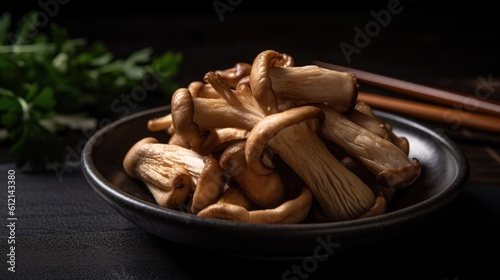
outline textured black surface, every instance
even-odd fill
[[[381,277],[396,279],[475,279],[471,277],[496,272],[496,265],[500,258],[500,245],[497,239],[500,228],[500,193],[496,187],[466,187],[446,208],[414,229],[389,240],[351,251],[331,255],[325,261],[297,260],[267,261],[233,257],[176,244],[150,234],[132,224],[116,212],[87,184],[81,171],[77,167],[73,172],[65,174],[61,181],[52,174],[18,174],[18,186],[17,197],[18,207],[16,235],[17,260],[16,273],[7,272],[5,262],[2,262],[2,279],[204,279],[211,278],[234,279],[236,272],[239,279],[281,279],[286,272],[294,267],[302,268],[303,273],[309,270],[310,279],[351,279],[356,276]],[[14,166],[2,163],[0,169],[3,174]],[[5,258],[7,247],[3,237],[2,254]],[[6,228],[2,227],[2,237],[7,236]],[[6,209],[5,202],[1,201],[1,206]]]

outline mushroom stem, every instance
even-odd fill
[[[376,197],[374,205],[364,214],[360,217],[358,218],[363,218],[375,216],[385,213],[387,208],[387,202],[384,195],[382,191],[380,191]]]
[[[125,156],[123,162],[123,166],[127,174],[133,178],[141,180],[148,188],[158,204],[158,205],[173,209],[179,209],[186,200],[190,193],[194,192],[193,196],[191,208],[194,214],[208,205],[217,201],[221,195],[225,184],[225,172],[219,167],[219,162],[210,156],[203,156],[192,150],[175,145],[159,143],[157,139],[150,137],[146,137],[135,143],[129,150]]]
[[[269,147],[277,153],[304,181],[318,199],[326,214],[333,220],[345,220],[357,218],[371,208],[375,199],[373,192],[354,174],[345,168],[329,151],[314,129],[305,121],[282,129],[269,142]],[[193,98],[183,90],[179,90],[174,93],[173,99],[177,100],[176,95],[181,93],[187,98],[181,99],[193,105],[193,109],[188,111],[192,116],[186,115],[185,119],[191,119],[200,129],[207,130],[219,127],[240,127],[250,131],[261,121],[265,118],[261,111],[243,102],[234,102],[239,108],[232,107],[225,99],[215,99]],[[174,113],[177,107],[183,103],[173,103],[172,112]],[[180,124],[176,123],[174,117],[174,125],[178,130]]]
[[[265,116],[257,111],[242,111],[228,105],[226,101],[222,99],[193,98],[193,103],[195,108],[193,117],[193,121],[203,128],[208,129],[231,127],[242,128],[249,131]],[[175,104],[172,109],[173,110],[177,109],[176,108]]]
[[[261,175],[254,172],[248,167],[245,157],[245,144],[246,140],[241,140],[236,142],[225,149],[220,158],[219,163],[229,176],[235,180],[241,188],[246,196],[251,200],[253,204],[266,208],[275,208],[283,202],[285,195],[285,187],[278,173],[275,171],[269,174]]]
[[[228,84],[230,87],[235,88],[238,83],[241,79],[242,78],[249,75],[252,66],[250,64],[241,62],[235,64],[234,67],[222,70],[219,70],[215,72],[220,75]]]
[[[189,84],[187,88],[190,92],[193,97],[210,98],[220,98],[220,96],[213,88],[210,84],[205,83],[201,81],[194,81]]]
[[[251,201],[244,193],[244,192],[238,184],[234,184],[230,183],[224,191],[219,199],[216,203],[223,203],[237,205],[242,207],[248,210],[252,210],[256,207],[255,206]]]
[[[283,57],[283,55],[273,50],[267,50],[262,52],[254,59],[250,73],[250,77],[249,81],[253,94],[261,109],[266,115],[273,114],[278,112],[278,102],[272,86],[272,82],[269,76],[269,71],[275,64],[279,64]]]
[[[268,174],[272,172],[269,167],[265,166],[262,161],[264,157],[264,153],[268,143],[277,133],[288,126],[302,122],[308,119],[318,118],[323,120],[324,116],[320,108],[313,106],[303,106],[292,108],[286,111],[270,115],[262,119],[252,130],[247,137],[247,142],[245,151],[246,159],[250,168],[255,172],[262,175]]]
[[[148,130],[153,131],[159,131],[172,129],[172,118],[171,114],[167,114],[167,115],[153,119],[149,120],[147,124],[147,126]]]
[[[419,176],[421,170],[419,160],[414,158],[412,163],[406,153],[390,141],[382,138],[374,133],[356,124],[343,115],[328,107],[318,104],[325,114],[325,121],[320,130],[321,135],[343,148],[348,153],[361,162],[372,172],[377,176],[377,182],[388,187],[400,188],[412,184]]]
[[[158,205],[172,209],[178,209],[188,196],[191,190],[197,183],[197,175],[203,168],[203,159],[196,153],[178,146],[165,144],[160,144],[157,139],[150,137],[146,137],[135,143],[129,150],[123,160],[123,166],[127,174],[133,178],[140,179],[147,187],[155,199]]]
[[[358,84],[355,76],[346,72],[331,70],[312,65],[297,67],[290,63],[285,63],[288,59],[288,55],[279,53],[272,50],[267,50],[260,53],[253,62],[250,74],[250,86],[255,97],[262,111],[267,115],[279,112],[278,100],[286,100],[292,102],[298,106],[313,103],[323,103],[337,111],[343,113],[348,113],[352,111],[355,105],[358,93]]]
[[[191,211],[195,214],[209,205],[215,203],[220,197],[222,195],[223,189],[226,184],[226,176],[224,170],[220,167],[219,162],[210,156],[205,156],[203,159],[205,165],[199,176],[198,184],[195,189],[192,200]]]
[[[374,205],[375,197],[371,189],[357,176],[345,167],[332,155],[323,142],[316,133],[312,132],[310,127],[306,121],[283,129],[269,142],[270,147],[295,171],[312,191],[327,216],[335,221],[348,220],[358,218]]]
[[[299,195],[295,198],[287,201],[275,208],[267,209],[252,210],[250,211],[243,207],[238,205],[226,203],[214,203],[198,213],[198,216],[202,217],[223,219],[249,223],[268,224],[293,224],[302,222],[307,216],[312,203],[313,196],[311,192],[308,188],[304,187]]]
[[[355,110],[370,117],[374,119],[387,131],[388,137],[393,143],[401,149],[408,155],[409,151],[409,143],[408,138],[396,135],[392,129],[392,125],[384,121],[377,116],[369,105],[362,101],[358,101],[355,106]]]
[[[374,133],[380,137],[387,140],[391,141],[391,137],[386,127],[380,122],[378,120],[355,109],[351,113],[347,115],[347,118],[354,123]]]
[[[356,78],[352,75],[345,72],[340,72],[326,69],[313,65],[308,66],[294,67],[272,67],[269,71],[269,75],[275,95],[278,99],[287,100],[299,105],[314,103],[322,103],[338,112],[345,113],[351,112],[354,108],[358,93],[358,86]]]
[[[176,108],[172,110],[171,117],[174,124],[175,130],[178,135],[184,140],[184,142],[194,148],[200,148],[206,140],[208,135],[207,130],[201,130],[197,124],[193,121],[193,117],[194,109],[193,100],[191,94],[189,90],[185,88],[181,88],[176,90],[173,95],[171,100],[172,108]]]
[[[244,129],[231,127],[225,127],[223,128],[217,128],[212,131],[203,145],[197,152],[203,155],[212,155],[216,152],[225,148],[225,146],[230,145],[233,141],[237,141],[246,138],[248,131]]]
[[[191,179],[189,175],[185,173],[179,173],[173,181],[172,188],[168,190],[161,188],[149,181],[143,181],[159,206],[171,209],[180,209],[182,204],[186,201],[187,197],[188,197],[192,187]]]
[[[324,221],[342,221],[368,217],[383,214],[396,189],[410,185],[419,177],[421,170],[419,159],[408,157],[409,147],[407,139],[394,134],[390,125],[377,118],[369,107],[357,102],[358,84],[354,75],[312,65],[295,67],[292,56],[267,49],[257,55],[252,64],[240,63],[229,69],[207,72],[202,81],[193,82],[186,88],[178,88],[171,97],[171,114],[149,121],[148,128],[152,131],[166,130],[171,136],[167,144],[159,144],[154,138],[143,139],[128,151],[122,165],[131,177],[143,180],[161,205],[180,208],[191,190],[192,198],[184,209],[201,217],[210,217],[255,223],[301,223],[307,216]]]

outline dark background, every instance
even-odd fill
[[[486,1],[447,2],[415,1],[372,1],[368,3],[355,1],[329,1],[325,3],[317,1],[281,2],[247,1],[205,1],[201,2],[181,1],[170,2],[145,0],[110,3],[103,1],[68,1],[65,5],[52,0],[20,5],[10,1],[1,5],[17,19],[30,9],[49,14],[49,23],[55,23],[67,28],[71,36],[103,41],[119,56],[126,56],[136,50],[152,46],[157,54],[169,50],[181,52],[184,56],[183,68],[178,78],[182,84],[201,78],[209,70],[228,68],[240,61],[250,62],[261,50],[270,49],[291,54],[298,65],[309,64],[315,59],[400,77],[409,78],[414,81],[440,84],[453,77],[486,75],[497,71],[500,60],[496,50],[500,48],[497,16],[498,12]],[[388,3],[398,3],[402,10],[399,14],[392,14],[389,23],[379,31],[359,54],[352,54],[350,64],[341,52],[339,45],[342,41],[354,46],[355,26],[363,30],[367,23],[374,20],[371,11],[387,10]],[[234,4],[220,18],[213,3]],[[454,82],[450,86],[461,87]],[[44,7],[51,7],[48,13]]]

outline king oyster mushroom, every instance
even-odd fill
[[[280,205],[274,208],[249,210],[242,206],[236,204],[221,202],[210,205],[198,213],[197,216],[209,218],[213,218],[237,221],[241,222],[265,224],[290,224],[302,222],[307,216],[310,209],[313,197],[312,193],[309,188],[303,187],[300,194],[293,199],[287,200]]]
[[[329,106],[345,112],[352,110],[357,92],[354,76],[331,70],[316,68],[321,74],[322,85],[332,85],[327,94],[324,87],[310,86],[302,92],[295,90],[294,101],[298,106],[281,112],[278,103],[281,98],[293,98],[285,96],[285,92],[273,89],[274,81],[269,76],[272,70],[280,67],[282,55],[273,51],[265,51],[258,55],[252,65],[249,81],[249,86],[233,89],[216,72],[208,72],[204,78],[222,98],[204,98],[194,97],[187,88],[179,88],[173,94],[171,103],[173,124],[179,136],[192,148],[200,148],[206,140],[207,132],[216,128],[231,127],[243,128],[249,131],[245,150],[249,167],[258,174],[264,175],[272,172],[272,165],[266,164],[262,160],[263,151],[268,147],[283,159],[304,181],[312,192],[327,215],[333,220],[346,220],[359,218],[366,213],[371,213],[376,201],[376,197],[369,187],[339,162],[327,149],[317,133],[318,121],[323,118],[322,110],[315,106],[299,105],[318,101],[328,102]],[[293,76],[298,80],[305,80],[316,71],[302,71],[296,68],[297,73],[308,73],[301,77]],[[319,96],[338,96],[338,100],[334,98],[325,101]],[[281,85],[289,84],[282,80]],[[278,96],[279,91],[284,95]]]
[[[378,123],[381,127],[386,129],[388,136],[382,137],[388,139],[401,149],[407,154],[409,153],[409,143],[408,138],[396,135],[392,129],[392,125],[386,122],[381,119],[375,114],[370,106],[364,102],[358,101],[355,106],[355,111],[359,113],[370,117]],[[359,124],[361,123],[357,122],[349,116],[350,119]]]
[[[192,143],[185,143],[181,138],[190,139],[190,136],[180,137],[176,131],[174,125],[173,127],[172,113],[156,118],[148,120],[147,126],[150,131],[166,131],[170,137],[168,143],[177,145],[194,150],[202,155],[210,155],[223,148],[227,144],[234,140],[244,139],[249,131],[242,128],[232,127],[223,127],[204,132],[203,146],[192,146]],[[198,85],[202,82],[191,82],[188,88],[189,91],[193,97],[216,98],[220,98],[220,96],[213,88],[210,84]],[[191,134],[191,132],[197,132],[196,128],[186,132],[185,129],[181,131],[194,136],[196,140],[199,137],[197,133]],[[184,120],[189,122],[190,120]]]
[[[320,130],[322,135],[327,139],[337,144],[362,163],[377,176],[377,182],[384,186],[398,188],[406,187],[411,184],[419,177],[421,170],[420,161],[416,158],[410,160],[406,152],[401,149],[389,140],[385,139],[365,128],[351,121],[345,116],[326,106],[320,104],[316,106],[321,108],[325,115],[325,120]]]
[[[358,85],[355,76],[346,72],[334,71],[313,65],[309,65],[297,67],[293,66],[293,62],[288,55],[279,53],[273,50],[267,50],[260,53],[254,60],[249,78],[250,82],[250,86],[255,97],[263,107],[260,108],[267,114],[277,112],[278,105],[278,101],[285,100],[292,103],[296,106],[313,103],[323,103],[339,112],[344,113],[352,111],[357,97],[357,89]]]
[[[368,217],[384,213],[388,202],[392,199],[395,188],[407,186],[416,180],[420,171],[420,165],[417,159],[410,160],[394,150],[387,142],[398,147],[402,153],[408,155],[408,143],[405,138],[396,136],[389,124],[383,122],[365,105],[357,101],[357,85],[355,76],[314,66],[296,67],[291,56],[269,50],[260,53],[252,64],[240,63],[229,69],[209,72],[204,76],[204,82],[193,82],[186,88],[179,88],[172,97],[172,113],[147,123],[150,130],[166,130],[171,136],[169,142],[194,152],[203,157],[199,152],[210,155],[216,146],[235,140],[238,145],[229,144],[226,155],[219,162],[229,175],[235,180],[242,170],[252,175],[247,177],[264,181],[272,177],[276,180],[273,159],[276,155],[287,164],[306,186],[302,192],[291,199],[283,199],[282,191],[277,187],[279,199],[274,200],[266,196],[254,197],[244,190],[245,182],[240,175],[238,186],[227,185],[222,188],[208,188],[217,191],[197,207],[191,209],[200,216],[263,223],[301,222],[311,207],[307,193],[312,194],[312,201],[318,203],[314,216],[325,216],[319,220],[336,221]],[[363,136],[368,131],[370,136],[366,139],[376,139],[372,147],[360,145],[360,150],[354,149],[331,135],[331,131],[324,131],[333,124],[343,127],[335,132],[347,134],[342,141],[355,141],[353,129]],[[326,145],[327,141],[344,149],[349,153],[339,161]],[[358,167],[362,167],[375,175],[376,182],[372,183],[372,178],[359,178]],[[389,151],[385,157],[376,152],[374,157],[370,157],[370,149],[376,149],[380,144]],[[302,207],[292,207],[292,201],[300,199]],[[217,136],[223,132],[233,136]],[[152,188],[154,196],[158,189]]]
[[[256,173],[248,167],[247,161],[245,155],[245,148],[246,140],[243,139],[235,142],[225,148],[220,157],[219,162],[228,175],[236,181],[244,193],[249,199],[254,204],[264,208],[274,208],[280,205],[285,200],[285,187],[280,176],[275,169],[274,171],[268,174],[262,175]]]
[[[194,151],[175,145],[160,143],[156,138],[146,137],[135,143],[129,150],[123,160],[123,167],[127,174],[133,178],[140,179],[147,187],[159,205],[171,209],[180,209],[187,200],[190,194],[192,199],[190,210],[192,213],[196,213],[207,206],[217,201],[221,195],[226,183],[226,177],[217,160],[210,156],[203,156]]]
[[[245,77],[249,75],[252,66],[250,64],[246,63],[238,62],[240,63],[236,63],[234,67],[223,70],[219,70],[215,71],[216,73],[220,75],[220,77],[226,81],[230,87],[235,88],[240,80]]]
[[[391,136],[386,126],[377,119],[358,110],[356,105],[354,110],[350,113],[345,115],[349,120],[358,125],[372,132],[380,137],[389,141],[392,141]]]

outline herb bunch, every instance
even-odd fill
[[[31,12],[27,13],[14,29],[10,14],[6,11],[0,18],[0,141],[8,143],[10,152],[15,159],[17,167],[25,167],[32,170],[45,170],[53,163],[63,163],[65,158],[65,140],[62,135],[70,131],[76,131],[95,127],[97,119],[111,115],[110,104],[124,93],[139,85],[148,75],[154,77],[158,84],[154,94],[171,94],[177,86],[174,81],[182,60],[182,54],[168,51],[159,56],[154,56],[152,48],[144,48],[133,53],[125,59],[115,58],[112,52],[101,42],[90,43],[84,38],[71,38],[65,29],[55,24],[51,24],[45,33],[36,29],[37,13]]]

